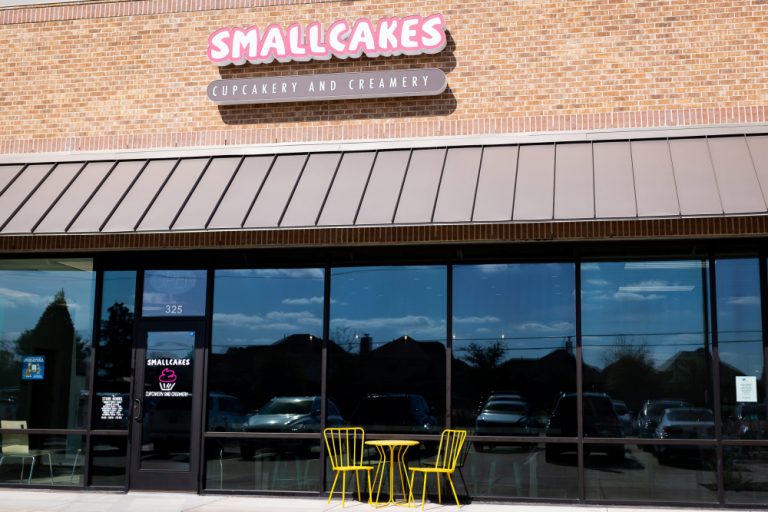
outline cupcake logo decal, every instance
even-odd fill
[[[158,379],[159,383],[160,389],[164,391],[170,391],[174,388],[177,378],[175,371],[167,367],[164,367]]]

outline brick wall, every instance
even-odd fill
[[[0,43],[4,57],[0,77],[0,153],[11,153],[364,139],[632,127],[765,122],[768,115],[768,2],[764,0],[723,1],[703,0],[561,0],[331,1],[219,0],[145,0],[0,10]],[[437,55],[218,68],[206,60],[207,35],[219,27],[334,20],[443,12],[449,33],[449,47]],[[216,107],[206,98],[205,87],[214,79],[435,66],[447,72],[449,89],[439,97]]]

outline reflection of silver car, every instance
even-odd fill
[[[525,401],[518,399],[490,399],[483,407],[475,422],[475,435],[492,435],[525,436],[530,435],[530,419],[528,406]],[[487,446],[491,447],[491,443],[481,442],[475,442],[474,447],[481,452]]]
[[[321,396],[304,396],[300,397],[277,397],[273,398],[248,418],[241,429],[245,432],[271,432],[278,433],[291,432],[295,433],[308,432],[318,432],[320,427]],[[328,400],[327,405],[327,427],[341,426],[344,422],[337,407],[332,401]],[[273,443],[273,447],[284,451],[307,445],[299,440],[284,439]],[[241,456],[246,460],[254,457],[256,444],[245,439],[240,442]]]
[[[207,427],[208,431],[222,432],[229,431],[240,431],[247,417],[247,415],[244,407],[237,397],[217,392],[210,392],[208,395],[207,407],[208,411],[207,421],[208,421]]]
[[[631,414],[625,402],[621,400],[612,400],[613,405],[616,413],[623,427],[625,436],[631,436],[633,429],[633,424]]]
[[[671,408],[664,411],[655,432],[655,438],[660,439],[714,439],[715,432],[714,415],[710,409],[702,408]],[[700,447],[693,445],[679,445],[677,446],[656,446],[656,454],[661,462],[666,460],[673,454],[684,454],[693,455],[700,451]]]

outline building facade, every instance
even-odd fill
[[[5,57],[0,92],[0,485],[17,486],[325,495],[332,482],[320,431],[326,426],[363,425],[369,439],[407,437],[421,443],[409,452],[409,463],[428,462],[444,427],[468,429],[470,441],[456,482],[465,499],[766,507],[768,503],[768,340],[768,56],[768,4],[761,1],[570,1],[516,0],[370,3],[363,0],[169,0],[62,2],[27,0],[0,7],[0,39]]]

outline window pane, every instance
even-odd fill
[[[621,500],[645,502],[694,502],[717,503],[717,483],[714,447],[691,445],[667,445],[626,446],[626,455],[624,459],[618,460],[603,456],[598,452],[585,457],[585,476],[586,498],[592,500]],[[585,450],[589,450],[592,445],[584,444]]]
[[[766,412],[762,334],[759,268],[758,259],[729,259],[716,261],[718,339],[720,362],[720,377],[723,430],[724,438],[765,439],[768,435],[768,420]]]
[[[724,447],[723,461],[724,469],[723,477],[725,490],[725,499],[727,504],[757,504],[764,507],[768,500],[768,447],[729,447]]]
[[[598,262],[582,264],[582,287],[584,411],[584,437],[614,437],[633,436],[666,440],[714,437],[714,424],[712,390],[712,361],[706,304],[707,268],[704,262],[697,260],[674,261]],[[613,410],[606,406],[609,400],[613,405]]]
[[[99,340],[96,349],[96,371],[94,387],[95,396],[92,420],[94,429],[128,429],[129,417],[129,400],[133,335],[135,317],[134,312],[136,280],[136,273],[132,271],[104,271]]]
[[[220,270],[215,273],[215,288],[212,348],[209,358],[207,430],[214,431],[291,432],[318,432],[320,425],[320,393],[324,273],[323,269],[267,269],[263,270]],[[253,458],[253,453],[247,449],[247,458]]]
[[[374,432],[406,432],[423,433],[437,431],[444,423],[445,405],[446,273],[446,267],[397,267],[336,268],[332,272],[331,295],[331,338],[328,357],[329,361],[328,392],[340,412],[340,421],[364,426]],[[329,425],[334,423],[329,416]]]
[[[453,312],[453,424],[473,430],[475,435],[512,436],[543,435],[576,436],[576,418],[563,416],[567,409],[562,406],[559,417],[566,422],[554,423],[549,430],[545,429],[561,392],[574,392],[576,385],[575,332],[575,264],[543,264],[473,265],[454,267]],[[493,449],[492,444],[476,442],[474,447]]]
[[[263,439],[241,440],[221,438],[206,439],[206,468],[205,489],[211,490],[306,491],[318,492],[320,488],[321,467],[320,463],[321,441],[314,439]],[[240,454],[243,446],[248,446],[255,455],[244,459]],[[361,484],[365,485],[364,477],[361,473]]]
[[[91,486],[103,486],[124,488],[126,486],[127,450],[127,437],[119,436],[91,436]]]
[[[0,484],[22,484],[83,487],[83,469],[85,465],[83,435],[39,435],[15,432],[3,432],[3,462],[0,466]],[[3,428],[14,428],[7,419],[2,421]]]
[[[142,316],[157,317],[203,316],[205,312],[206,296],[206,271],[150,270],[145,272],[142,311]]]
[[[84,426],[88,399],[87,395],[92,326],[92,306],[94,291],[94,274],[91,260],[69,260],[5,260],[0,263],[0,404],[2,419],[25,420],[28,428],[76,428]]]

